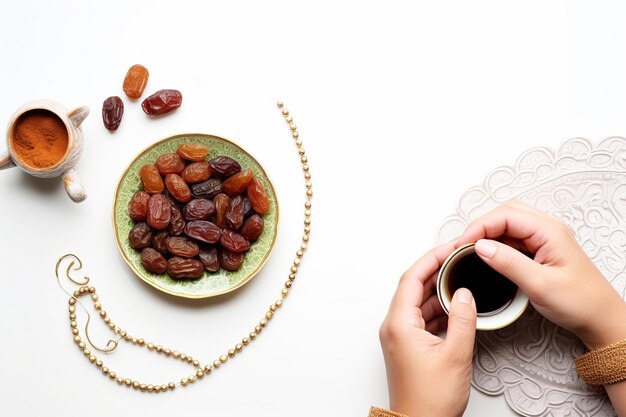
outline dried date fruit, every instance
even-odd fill
[[[252,170],[247,169],[239,172],[231,176],[222,183],[222,190],[230,197],[240,194],[246,190],[253,177],[253,173]]]
[[[200,250],[198,257],[203,264],[206,271],[211,272],[216,272],[220,269],[220,265],[217,248],[213,247],[208,247]]]
[[[163,255],[156,250],[150,247],[147,247],[142,250],[140,255],[141,263],[146,270],[153,273],[157,274],[161,274],[165,272],[167,266],[167,262]]]
[[[191,258],[196,256],[199,252],[199,247],[197,243],[186,237],[170,237],[166,243],[167,250],[172,254],[178,256],[187,257]]]
[[[167,153],[158,157],[155,163],[156,168],[157,168],[159,173],[164,176],[168,174],[181,174],[185,167],[185,163],[180,156],[176,153]]]
[[[250,249],[250,244],[244,237],[237,233],[229,229],[225,229],[222,234],[220,241],[221,246],[226,249],[230,251],[235,253],[244,252]]]
[[[182,173],[182,176],[186,183],[197,183],[206,180],[210,178],[211,174],[210,168],[208,162],[192,162],[186,166]]]
[[[191,192],[188,186],[183,179],[183,178],[176,174],[168,174],[165,178],[165,184],[172,197],[178,201],[183,203],[187,202],[191,200]]]
[[[215,206],[215,224],[222,228],[226,227],[226,210],[228,210],[228,206],[230,203],[230,198],[225,194],[217,194],[213,199],[213,203]]]
[[[243,263],[244,257],[244,252],[238,253],[233,252],[226,250],[222,250],[220,253],[220,261],[221,267],[227,270],[232,271],[236,271],[240,269]]]
[[[212,244],[217,242],[221,239],[222,229],[217,226],[213,223],[203,220],[194,220],[187,223],[184,230],[185,235],[191,238],[204,242]]]
[[[204,161],[208,153],[207,147],[201,144],[197,143],[186,143],[180,145],[177,149],[177,153],[184,159],[190,161]]]
[[[210,200],[206,199],[193,199],[188,203],[184,206],[182,212],[184,217],[186,221],[197,220],[207,220],[215,211],[215,207],[214,203]]]
[[[264,222],[261,216],[254,214],[245,221],[242,226],[239,233],[246,239],[250,241],[254,241],[258,239],[264,229]]]
[[[159,116],[170,112],[180,107],[182,103],[182,95],[179,90],[169,89],[163,89],[165,90],[160,90],[145,99],[142,103],[142,108],[145,113],[152,116]]]
[[[136,192],[129,203],[129,212],[130,216],[134,221],[139,222],[145,221],[147,214],[148,202],[150,198],[150,194],[144,191]]]
[[[153,234],[151,242],[152,247],[160,253],[164,255],[167,254],[167,248],[166,244],[169,237],[169,233],[164,230],[158,232]],[[171,227],[171,222],[170,225]]]
[[[192,195],[197,198],[202,198],[211,199],[222,192],[222,184],[220,180],[212,178],[197,184],[192,185],[191,188]]]
[[[247,196],[243,195],[242,196],[242,209],[244,213],[244,219],[249,217],[255,213],[253,209],[252,208],[251,203]]]
[[[237,161],[232,158],[225,156],[220,156],[208,161],[212,172],[216,177],[222,178],[226,178],[240,171],[241,171],[241,166]]]
[[[167,272],[170,277],[177,279],[195,279],[201,277],[204,271],[204,265],[199,260],[180,257],[174,256],[167,261]]]
[[[246,211],[245,203],[242,196],[239,195],[231,199],[225,214],[226,223],[228,227],[234,230],[238,230],[243,223],[245,216],[245,209]]]
[[[137,250],[150,246],[153,233],[152,230],[148,224],[144,222],[141,222],[134,225],[130,231],[128,237],[131,247]]]
[[[149,73],[147,69],[141,65],[137,64],[131,67],[128,71],[125,77],[123,84],[123,90],[128,97],[132,99],[137,99],[142,95],[147,83],[149,77]]]
[[[160,230],[167,228],[171,219],[171,201],[161,194],[152,195],[148,203],[147,221],[149,225],[155,229]]]
[[[110,131],[116,131],[120,125],[124,111],[124,105],[120,97],[116,96],[112,96],[103,101],[102,114],[103,122],[106,129]]]
[[[180,209],[171,199],[170,202],[171,217],[170,222],[168,228],[169,233],[173,236],[178,236],[183,233],[184,228],[186,224],[184,218]]]
[[[156,166],[151,164],[148,164],[143,166],[140,170],[140,176],[144,190],[145,191],[150,194],[160,194],[164,189],[164,184],[161,176]]]
[[[247,191],[247,195],[254,210],[256,212],[259,214],[264,214],[268,212],[270,205],[270,203],[266,193],[262,182],[258,179],[254,178],[248,186]]]

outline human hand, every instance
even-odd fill
[[[571,331],[578,336],[589,349],[593,350],[626,338],[626,303],[585,254],[565,224],[518,201],[512,201],[497,208],[471,223],[458,241],[456,246],[476,241],[476,253],[490,266],[516,283],[528,296],[532,304],[538,312],[551,321]]]
[[[421,258],[402,276],[388,313],[380,329],[380,339],[386,366],[391,409],[409,416],[450,417],[461,416],[467,406],[470,388],[470,380],[476,325],[476,306],[471,292],[463,288],[458,290],[453,297],[449,318],[445,315],[435,292],[435,285],[438,269],[455,247],[452,243],[434,249]],[[447,335],[445,340],[435,335],[447,325]]]

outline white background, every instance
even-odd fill
[[[86,147],[78,169],[90,196],[81,206],[69,202],[58,180],[35,180],[16,169],[0,172],[1,272],[0,415],[126,415],[133,411],[154,417],[191,412],[208,415],[318,416],[323,415],[365,416],[371,404],[387,406],[386,380],[377,333],[400,274],[434,243],[433,237],[444,216],[452,214],[463,190],[480,183],[492,168],[513,163],[519,154],[534,146],[554,147],[576,135],[596,140],[626,133],[626,9],[616,1],[436,2],[259,2],[113,1],[5,1],[0,10],[0,119],[5,126],[16,107],[34,98],[51,98],[71,107],[87,104],[93,111],[84,123]],[[184,132],[208,132],[237,140],[264,164],[278,191],[282,217],[278,245],[262,273],[234,295],[207,301],[185,301],[161,294],[136,278],[118,253],[111,227],[111,203],[117,180],[135,154],[158,139]],[[236,359],[195,385],[163,395],[143,395],[108,381],[73,345],[67,319],[67,299],[54,280],[54,262],[67,251],[79,254],[112,319],[133,334],[189,353],[206,362],[225,352],[249,331],[279,294],[301,235],[304,188],[296,151],[275,102],[281,98],[293,114],[309,157],[315,193],[310,249],[286,303],[262,335]],[[184,95],[183,107],[174,113],[153,121],[123,95],[120,85],[129,66],[141,62],[151,73],[145,96],[161,88],[178,88]],[[125,345],[104,360],[121,376],[162,383],[188,375],[190,367]],[[112,135],[104,129],[100,114],[102,101],[110,95],[122,95],[127,108],[120,129]],[[512,416],[502,397],[493,399],[473,391],[466,416]],[[97,340],[105,340],[106,331],[93,328]]]

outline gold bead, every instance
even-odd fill
[[[89,360],[92,364],[93,363],[97,360],[96,356],[92,355],[89,356]]]
[[[222,363],[218,360],[215,360],[213,363],[213,368],[219,368],[221,364]]]
[[[204,375],[204,371],[202,370],[198,370],[196,373],[196,377],[198,378],[202,378]]]
[[[306,225],[310,225],[311,221],[309,218],[305,218],[304,220],[304,224]]]
[[[169,387],[168,384],[164,384],[161,386],[161,390],[163,391],[167,391]]]
[[[278,100],[280,101],[277,102],[277,106],[280,108],[282,108],[284,105],[283,101]]]
[[[192,364],[194,364],[192,365],[196,367],[200,366],[200,364],[198,360],[193,360]]]
[[[154,350],[155,346],[154,344],[150,342],[147,346],[148,350],[152,350],[150,351]]]
[[[74,297],[70,298],[68,302],[70,306],[71,305],[74,305],[76,302],[76,298],[72,298]]]
[[[308,162],[308,158],[306,156],[302,156],[301,158],[301,162],[305,163]]]
[[[140,387],[140,383],[137,381],[133,381],[132,384],[133,388],[137,389],[138,388]]]
[[[107,315],[106,311],[102,310],[100,312],[100,316],[103,318],[107,316]]]
[[[83,342],[80,342],[78,345],[78,346],[80,349],[84,349],[86,346],[87,345]]]
[[[94,307],[96,310],[100,310],[102,306],[101,307],[101,303],[97,302],[94,303]]]
[[[272,318],[273,316],[273,312],[269,311],[268,311],[265,316],[268,320]]]
[[[77,298],[79,297],[81,293],[77,290],[75,291],[74,291],[73,295],[76,299]]]
[[[307,188],[311,188],[312,187],[312,183],[309,181],[308,180],[305,184],[305,185]],[[309,210],[306,210],[305,213],[306,216],[310,216],[310,214],[311,214]]]
[[[221,355],[219,358],[220,362],[224,363],[228,360],[228,356],[226,355]]]
[[[302,238],[302,240],[306,242],[307,241],[309,240],[309,235],[305,233]]]
[[[109,322],[111,323],[108,323],[108,325],[110,329],[114,329],[116,327],[114,323],[113,322]]]
[[[180,359],[182,360],[186,360],[187,356],[186,354],[182,353],[180,355]]]
[[[91,299],[92,297],[92,301],[97,301],[99,298],[97,294],[92,294]]]
[[[112,370],[109,374],[109,376],[111,379],[115,379],[117,376],[118,375],[114,372]]]
[[[295,142],[295,143],[297,146],[301,146],[302,145],[302,141],[299,139],[298,138]],[[298,132],[293,132],[296,133]]]
[[[292,116],[288,116],[284,119],[289,123],[291,123],[293,120]]]
[[[106,317],[104,320],[105,323],[108,324],[112,321],[111,320],[109,317]]]
[[[127,336],[127,332],[123,330],[122,331],[121,329],[120,334],[122,337],[126,337]]]
[[[297,129],[297,125],[296,127],[295,123],[291,123],[290,125],[290,129],[293,131],[295,131]]]
[[[211,365],[207,365],[204,367],[204,371],[206,375],[207,374],[211,372],[212,368],[212,366]]]
[[[273,312],[275,312],[277,308],[276,304],[272,304],[270,307],[270,310]]]
[[[124,380],[125,385],[127,386],[131,386],[132,384],[132,383],[131,379],[128,378]]]
[[[290,269],[292,273],[296,273],[297,271],[297,266],[292,266]]]
[[[255,332],[251,332],[249,335],[250,340],[254,340],[257,334]]]
[[[75,313],[76,309],[74,305],[71,305],[69,308],[69,312],[71,313]]]
[[[145,385],[147,384],[140,384],[140,390],[142,391],[146,391],[147,386]]]
[[[296,253],[296,257],[297,255],[300,259],[303,255],[303,251],[302,250],[298,250]]]
[[[281,292],[284,295],[282,296],[287,296],[287,295],[289,291],[289,289],[287,288],[283,288]]]
[[[190,381],[186,378],[182,378],[180,382],[182,386],[187,386],[189,382]]]
[[[186,358],[186,362],[191,363],[193,362],[193,358],[191,356],[187,356]]]
[[[90,293],[95,293],[96,291],[95,287],[91,286],[90,286],[88,290],[89,290]]]
[[[286,281],[284,285],[285,285],[286,288],[291,288],[292,284],[292,281]]]
[[[76,328],[77,326],[77,322],[73,320],[70,322],[70,326],[73,328]]]
[[[133,344],[137,344],[137,340],[134,336],[133,338],[132,336],[131,341]]]
[[[73,328],[72,331],[72,332],[74,335],[78,335],[79,334],[79,330],[77,328]]]
[[[82,339],[81,338],[80,336],[75,336],[74,338],[74,342],[76,343],[80,343]]]
[[[159,393],[161,390],[161,386],[159,385],[155,385],[154,387],[154,391],[155,393]]]
[[[312,202],[308,201],[305,203],[305,208],[308,209],[312,208],[311,207],[311,203]]]
[[[82,287],[79,289],[79,290],[81,294],[84,294],[86,292],[86,288]]]
[[[196,375],[192,375],[188,377],[189,382],[192,383],[196,382],[197,378],[197,376]]]
[[[100,360],[98,360],[95,362],[96,366],[101,367],[103,366],[103,362]]]
[[[245,345],[247,345],[249,343],[250,339],[248,337],[244,337],[242,340],[242,344]]]
[[[172,352],[172,355],[173,357],[178,359],[179,357],[180,359],[180,355],[181,355],[179,351],[176,350]]]
[[[161,345],[157,345],[155,348],[155,349],[157,353],[161,353],[163,351],[163,347]]]
[[[174,390],[176,387],[175,383],[171,382],[169,384],[168,382],[168,387],[170,390]]]
[[[307,180],[311,178],[311,174],[309,172],[305,172],[304,176]],[[309,203],[309,208],[310,206],[310,201]]]
[[[76,314],[70,314],[69,317],[71,320],[75,320],[76,318]]]
[[[228,352],[228,356],[231,358],[235,356],[236,353],[234,349],[230,349]]]
[[[312,190],[310,189],[309,188],[306,192],[307,196],[312,196],[313,194]]]
[[[256,325],[254,329],[256,334],[257,334],[261,333],[262,329],[263,328],[259,325]]]
[[[305,209],[305,215],[306,217],[310,217],[311,216],[311,212],[308,208],[306,211]],[[310,184],[310,182],[306,183],[309,184]]]
[[[260,320],[259,324],[261,327],[265,327],[267,325],[268,321],[265,319],[261,319],[263,320]]]
[[[308,164],[303,164],[302,168],[303,170],[303,171],[307,172],[305,171],[309,171],[309,167]]]
[[[285,108],[282,109],[282,114],[286,116],[290,115],[289,114],[289,110]]]
[[[281,307],[283,303],[284,302],[280,299],[275,302],[275,303],[277,307]],[[295,276],[294,277],[295,279]]]
[[[116,380],[118,384],[122,385],[124,383],[124,379],[122,377],[118,377]]]
[[[150,392],[154,391],[154,386],[152,384],[148,384],[150,385],[147,385],[147,389],[149,393]]]
[[[137,340],[137,344],[141,346],[144,346],[145,344],[145,340],[142,338],[140,338]]]
[[[293,279],[294,281],[296,277],[295,273],[291,273],[289,276],[289,280],[293,281]]]
[[[300,155],[304,155],[305,153],[305,152],[304,148],[300,147],[298,150],[298,151]]]
[[[292,133],[292,137],[294,138],[298,138],[299,136],[299,135],[297,131],[293,131]]]
[[[127,334],[128,335],[124,336],[124,340],[129,341],[133,340],[132,339],[132,337],[131,336]]]
[[[108,367],[104,367],[101,369],[104,374],[108,374],[109,373],[109,369]]]
[[[299,258],[297,257],[295,258],[294,258],[293,262],[294,266],[298,266],[300,263],[301,262]]]

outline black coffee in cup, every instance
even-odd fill
[[[474,252],[472,252],[457,260],[451,267],[448,274],[447,289],[448,294],[451,299],[455,291],[461,288],[466,288],[471,291],[475,300],[478,314],[489,315],[498,312],[508,305],[515,297],[518,289],[517,285],[490,267]]]

